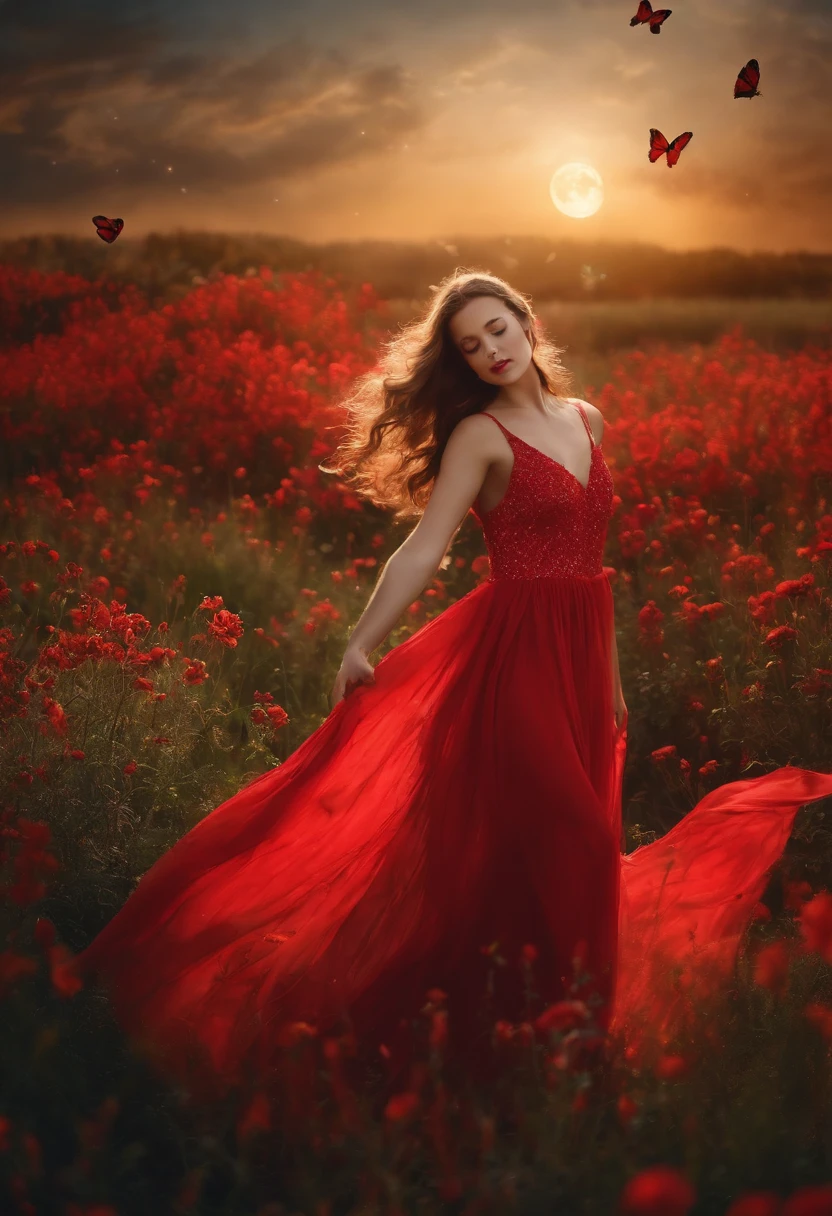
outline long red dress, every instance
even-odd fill
[[[478,512],[491,562],[490,577],[384,656],[375,667],[375,684],[358,686],[286,761],[252,782],[203,819],[154,864],[121,909],[74,962],[81,974],[99,974],[124,1028],[194,1086],[188,1058],[219,1088],[266,1073],[285,1025],[304,1020],[324,1032],[348,1014],[359,1041],[391,1046],[435,985],[448,995],[450,1050],[476,1052],[489,958],[479,949],[501,938],[508,962],[494,992],[496,1015],[518,1021],[524,1016],[517,953],[525,942],[538,946],[534,982],[544,1005],[564,996],[578,942],[602,1005],[597,1016],[603,1029],[632,1031],[644,1020],[656,1034],[671,1020],[676,999],[665,984],[667,955],[682,962],[700,948],[727,971],[801,805],[832,793],[832,775],[791,767],[714,789],[662,839],[621,856],[621,786],[627,729],[615,730],[611,675],[612,591],[601,562],[614,491],[610,472],[580,406],[592,448],[588,484],[499,424],[515,456],[507,494],[490,513]]]

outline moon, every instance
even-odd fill
[[[571,162],[561,166],[552,176],[549,187],[552,200],[559,211],[572,218],[586,218],[596,213],[602,205],[604,197],[603,181],[599,173],[591,166],[578,162]]]

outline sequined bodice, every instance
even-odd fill
[[[508,431],[492,414],[482,411],[500,427],[512,449],[514,460],[506,493],[494,509],[481,513],[477,507],[471,508],[482,528],[490,560],[492,579],[562,576],[593,577],[603,572],[603,552],[613,499],[613,480],[599,447],[595,443],[585,410],[576,403],[592,444],[589,478],[586,487],[563,465]]]

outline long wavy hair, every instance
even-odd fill
[[[354,492],[383,509],[393,510],[395,523],[421,515],[427,504],[448,438],[460,419],[488,408],[501,387],[484,382],[470,367],[448,333],[450,318],[473,298],[492,295],[502,301],[528,329],[533,362],[542,386],[555,396],[567,396],[572,389],[573,375],[560,363],[563,350],[546,337],[529,298],[495,275],[458,268],[441,281],[425,311],[383,343],[381,357],[374,368],[355,380],[340,403],[346,410],[346,434],[329,464],[318,464],[318,470],[345,478]]]

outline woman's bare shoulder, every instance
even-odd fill
[[[479,412],[463,417],[453,430],[452,434],[460,434],[483,449],[490,455],[495,453],[499,454],[499,442],[495,442],[495,436],[499,437],[499,429],[490,418]]]

